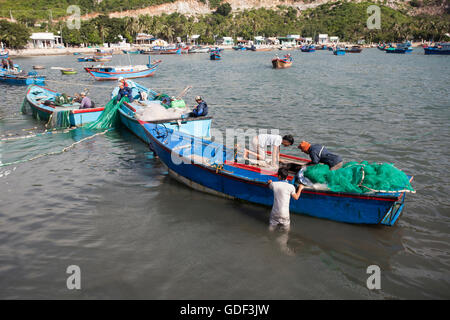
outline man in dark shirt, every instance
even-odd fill
[[[330,168],[330,170],[336,170],[342,167],[343,163],[342,158],[338,155],[333,154],[327,150],[324,146],[317,144],[312,145],[306,141],[302,141],[298,148],[302,150],[305,153],[309,155],[312,161],[305,166],[315,165],[321,163],[328,165]]]
[[[190,118],[191,117],[195,117],[206,116],[208,113],[208,107],[206,103],[201,96],[197,96],[195,99],[198,104],[193,110],[193,111],[189,113]]]
[[[125,84],[120,84],[119,87],[120,89],[117,95],[116,102],[119,102],[123,97],[127,96],[129,100],[129,102],[133,102],[132,90],[130,87],[123,85]]]

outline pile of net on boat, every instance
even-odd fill
[[[154,101],[147,101],[146,106],[141,109],[137,110],[135,115],[136,119],[144,121],[152,121],[161,120],[176,119],[181,118],[181,116],[189,112],[183,100],[178,100],[172,101],[171,105],[169,108],[160,101],[156,100]]]
[[[331,171],[328,165],[320,164],[308,167],[303,171],[303,175],[313,184],[326,184],[329,190],[336,192],[349,192],[356,193],[379,192],[384,193],[407,192],[415,193],[410,183],[410,179],[404,172],[397,168],[393,164],[385,163],[370,163],[366,161],[358,162],[354,161],[345,163],[341,169]]]
[[[125,101],[129,101],[127,97],[124,97],[119,101],[116,100],[116,96],[105,105],[104,109],[99,117],[96,121],[83,125],[84,128],[91,129],[107,129],[116,126],[119,120],[118,112],[117,111],[121,104]]]

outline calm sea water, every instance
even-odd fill
[[[268,232],[269,208],[222,199],[195,191],[173,180],[144,144],[125,129],[117,129],[80,144],[65,153],[0,168],[0,298],[60,298],[234,299],[450,299],[450,269],[449,237],[450,215],[449,151],[450,141],[450,58],[445,56],[424,56],[421,48],[408,55],[388,55],[375,49],[366,49],[362,53],[336,57],[328,51],[312,53],[293,52],[294,66],[285,70],[271,70],[270,60],[275,52],[224,52],[222,61],[208,61],[208,55],[158,56],[163,62],[154,77],[138,81],[144,85],[175,95],[188,85],[194,86],[185,97],[192,104],[194,95],[203,95],[209,106],[214,128],[222,130],[229,128],[279,129],[281,133],[292,133],[296,138],[324,144],[347,160],[363,160],[392,163],[414,177],[413,186],[418,193],[407,195],[405,211],[394,227],[364,226],[346,224],[293,214],[290,234]],[[26,70],[37,64],[46,65],[47,86],[70,94],[88,88],[94,101],[101,105],[107,100],[114,83],[93,81],[82,69],[75,56],[14,58]],[[70,132],[1,143],[1,161],[5,163],[27,159],[39,154],[58,151],[87,135],[81,129]],[[0,107],[0,135],[19,135],[44,131],[43,123],[19,112],[26,88],[1,85],[2,103]],[[81,290],[68,290],[66,267],[77,264],[81,269]],[[381,270],[381,290],[369,290],[366,286],[369,265],[378,265]],[[61,76],[52,66],[74,67],[80,72],[73,76]],[[114,64],[128,64],[127,56],[114,56]],[[147,56],[131,56],[132,63],[145,63]],[[285,153],[298,154],[292,147]]]

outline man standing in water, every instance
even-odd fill
[[[268,184],[269,188],[273,190],[274,194],[274,198],[272,210],[270,216],[270,230],[274,230],[278,226],[285,230],[290,230],[290,217],[289,206],[291,197],[298,201],[299,198],[304,185],[301,185],[300,184],[296,192],[295,186],[287,181],[288,174],[288,170],[285,168],[280,168],[278,171],[278,177],[279,181],[273,182],[269,179]]]

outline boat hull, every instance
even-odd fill
[[[341,56],[345,55],[346,51],[342,50],[337,50],[333,51],[333,54],[336,55]]]
[[[45,77],[43,76],[25,76],[25,77],[10,75],[0,75],[0,82],[1,82],[12,85],[23,85],[23,86],[27,85],[36,84],[41,85],[45,83]]]
[[[429,48],[424,48],[424,54],[427,55],[450,55],[450,50],[441,50],[436,48],[428,47]]]
[[[50,100],[56,96],[57,92],[47,88],[41,86],[35,85],[37,86],[30,86],[27,91],[26,98],[30,107],[32,114],[36,119],[41,120],[48,121],[50,117],[53,113],[55,109],[54,107],[43,105],[42,100],[38,101],[31,95],[39,90],[44,94],[46,98],[45,100]],[[69,115],[69,121],[71,126],[80,126],[90,122],[96,121],[103,111],[105,109],[102,107],[98,108],[82,109],[76,109],[71,111]]]
[[[157,69],[159,65],[154,65],[147,69],[139,71],[132,72],[107,72],[99,71],[94,68],[90,68],[88,67],[84,69],[91,75],[94,79],[99,81],[108,80],[118,80],[120,77],[128,79],[139,78],[143,78],[153,76]]]
[[[285,61],[281,59],[273,59],[272,62],[272,67],[275,69],[281,69],[288,68],[292,66],[292,61]]]
[[[181,157],[173,151],[181,139],[172,136],[168,131],[157,124],[140,122],[149,139],[151,148],[158,156],[161,162],[166,165],[170,174],[178,180],[195,189],[205,192],[233,199],[237,199],[267,206],[273,206],[273,194],[266,183],[270,179],[276,181],[276,171],[265,174],[256,173],[245,169],[246,165],[240,165],[229,160],[224,162],[222,166],[191,162],[191,158],[181,155]],[[381,195],[371,196],[360,194],[339,193],[327,191],[304,190],[299,200],[290,199],[290,212],[342,222],[360,224],[375,224],[394,225],[402,211],[405,197],[404,193],[386,196]],[[212,148],[208,151],[220,154],[220,150]],[[183,135],[177,134],[185,142]],[[161,136],[160,132],[168,133]]]

